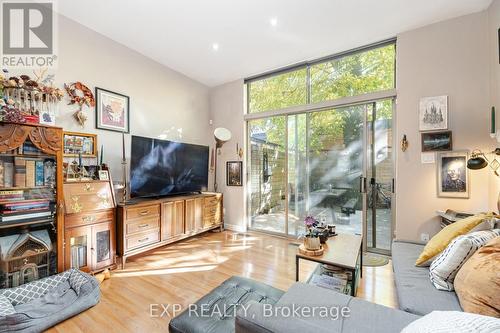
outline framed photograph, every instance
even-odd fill
[[[439,153],[437,163],[437,193],[438,197],[461,198],[469,198],[469,173],[467,168],[468,152],[466,151],[457,152]]]
[[[242,173],[242,161],[228,161],[226,165],[226,182],[227,186],[242,186],[243,184]]]
[[[64,147],[63,151],[64,157],[77,157],[80,153],[84,157],[96,157],[97,149],[97,134],[91,134],[75,132],[66,132],[66,130],[63,134],[63,139]]]
[[[452,151],[452,131],[442,131],[440,132],[431,132],[421,133],[422,152],[448,151]]]
[[[129,97],[124,95],[96,87],[96,128],[113,131],[128,133],[130,132],[129,126],[130,122],[129,117]]]
[[[51,107],[45,107],[40,111],[39,118],[39,123],[44,125],[55,126],[55,117],[56,119],[55,113],[55,109]]]
[[[448,96],[438,96],[434,97],[425,97],[420,99],[419,110],[419,131],[425,131],[444,130],[448,129]]]
[[[98,172],[99,178],[99,180],[103,180],[108,181],[109,179],[109,174],[107,170],[99,170]]]

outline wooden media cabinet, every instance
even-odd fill
[[[223,196],[219,193],[203,193],[197,194],[169,197],[158,199],[134,199],[124,204],[119,204],[117,212],[117,246],[118,254],[122,256],[122,266],[125,267],[126,259],[131,256],[162,246],[217,228],[223,229]]]

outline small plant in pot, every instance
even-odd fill
[[[319,236],[315,229],[315,227],[320,223],[315,218],[311,216],[307,216],[304,221],[304,222],[306,229],[306,233],[304,239],[304,245],[307,250],[319,250],[321,245]]]

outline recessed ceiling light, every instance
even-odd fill
[[[276,17],[274,17],[270,19],[270,22],[271,26],[275,27],[276,25],[277,27],[278,21]]]
[[[219,44],[217,43],[213,43],[212,45],[212,49],[215,51],[217,51],[219,48]]]

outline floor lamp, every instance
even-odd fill
[[[218,185],[217,182],[217,162],[219,151],[219,150],[223,145],[225,143],[230,140],[232,135],[230,131],[228,129],[224,128],[216,128],[214,131],[214,136],[216,144],[215,150],[216,150],[215,154],[214,163],[214,191],[217,192]]]

